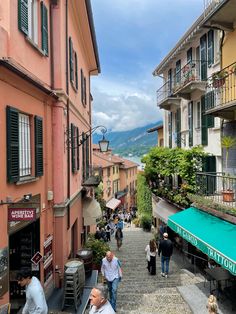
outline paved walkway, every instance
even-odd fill
[[[124,238],[121,250],[117,252],[114,237],[111,243],[111,248],[122,262],[123,278],[118,288],[117,307],[117,314],[124,314],[188,314],[192,313],[197,314],[204,314],[208,313],[206,309],[207,294],[200,290],[199,285],[203,287],[203,278],[198,276],[194,276],[189,272],[185,270],[186,263],[179,255],[175,254],[171,260],[170,265],[170,273],[168,278],[164,278],[160,275],[161,271],[160,258],[157,257],[157,276],[150,276],[147,270],[147,264],[144,250],[146,245],[152,237],[151,233],[144,232],[141,228],[127,227],[124,230]],[[223,311],[219,313],[229,314],[234,312]]]

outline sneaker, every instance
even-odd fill
[[[168,274],[165,274],[165,278],[168,278]]]
[[[161,272],[161,276],[164,277],[165,277],[165,274]]]

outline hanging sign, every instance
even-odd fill
[[[34,208],[9,208],[8,211],[8,220],[9,222],[16,221],[31,221],[36,219],[36,209]]]
[[[40,252],[36,252],[35,254],[31,259],[32,262],[36,265],[38,265],[40,261],[41,261],[43,257]]]

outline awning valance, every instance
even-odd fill
[[[233,274],[236,275],[236,225],[230,223],[193,207],[188,208],[188,209],[170,216],[168,220],[168,226],[177,233],[184,239],[192,244]]]
[[[166,201],[160,198],[156,199],[157,198],[152,197],[152,212],[153,216],[160,219],[164,222],[167,223],[168,219],[168,217],[180,211],[176,206],[170,204]]]
[[[115,209],[120,205],[121,201],[122,200],[120,200],[113,198],[106,203],[106,207],[114,210]]]
[[[101,208],[99,203],[94,199],[90,197],[85,197],[83,200],[83,210],[84,226],[87,226],[96,224],[96,220],[102,216]]]

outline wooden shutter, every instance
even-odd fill
[[[78,65],[77,54],[75,51],[75,86],[78,91]]]
[[[211,29],[208,33],[208,48],[207,46],[208,52],[208,66],[213,64],[214,62],[214,31],[212,30]]]
[[[43,120],[41,117],[35,116],[34,121],[35,119],[35,176],[38,177],[43,175],[43,169],[44,171],[43,162]]]
[[[89,153],[89,146],[90,146],[89,144],[90,140],[89,142],[89,137],[87,134],[86,147],[86,178],[88,178],[90,173],[89,168],[89,161],[90,159],[89,156],[90,158]]]
[[[19,119],[18,110],[9,106],[8,105],[6,109],[7,127],[7,181],[11,183],[13,182],[17,182],[19,179]]]
[[[207,49],[206,34],[200,38],[200,52],[201,70],[201,80],[204,81],[207,79]]]
[[[207,120],[207,116],[205,114],[205,96],[204,94],[201,98],[201,131],[202,145],[208,145],[208,135]]]
[[[169,112],[168,115],[168,124],[169,140],[169,148],[172,148],[172,112]]]
[[[176,112],[176,137],[177,147],[181,147],[181,110],[179,107]]]
[[[188,49],[187,54],[187,63],[191,63],[192,61],[192,47]]]
[[[84,77],[84,91],[83,89],[84,93],[84,98],[83,96],[84,101],[84,105],[86,105],[87,101],[87,97],[86,88],[87,90],[86,85],[86,77]]]
[[[77,126],[76,131],[76,138],[77,152],[77,170],[81,169],[80,168],[80,157],[79,152],[80,154],[79,145],[80,144],[79,137],[79,129]]]
[[[188,103],[188,116],[189,132],[189,145],[190,147],[193,146],[193,103],[192,101]]]
[[[28,0],[18,0],[18,26],[19,30],[23,32],[24,34],[28,35]]]
[[[83,105],[84,103],[84,78],[83,71],[81,68],[81,101]]]
[[[70,81],[73,82],[74,82],[74,66],[73,51],[73,43],[71,37],[69,37],[69,54],[70,70]]]
[[[82,149],[82,171],[83,179],[87,178],[86,177],[86,135],[83,131],[82,136],[82,142],[83,140]]]
[[[41,24],[42,42],[42,49],[45,54],[48,55],[48,12],[47,7],[43,4],[45,3],[41,2]]]
[[[71,123],[71,160],[72,172],[75,173],[76,171],[76,166],[75,151],[75,128],[74,124]]]
[[[205,95],[205,110],[208,110],[214,108],[215,104],[215,96],[214,91],[211,91],[206,94]],[[214,127],[214,116],[210,115],[206,115],[207,117],[207,127],[210,128]]]

